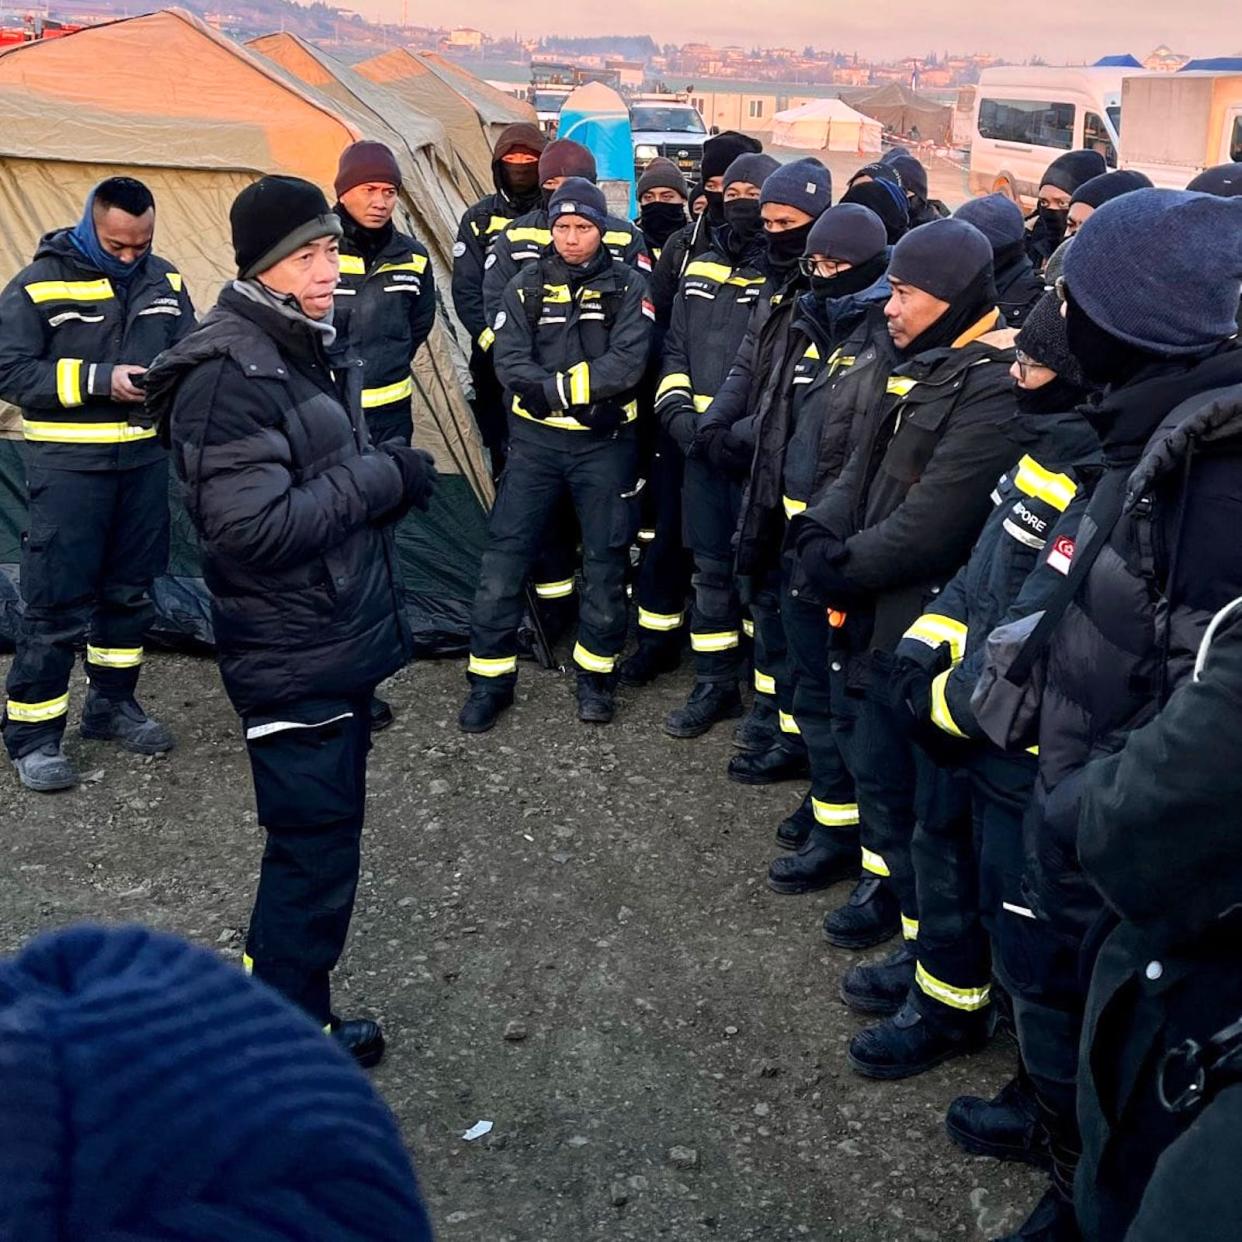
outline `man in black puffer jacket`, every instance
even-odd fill
[[[381,1057],[384,1039],[376,1022],[339,1020],[331,1011],[329,975],[343,948],[354,903],[364,813],[371,691],[410,657],[413,645],[400,606],[390,526],[412,506],[426,507],[436,478],[430,457],[397,440],[373,450],[361,418],[362,362],[329,355],[336,334],[330,324],[341,223],[317,188],[296,178],[266,177],[241,191],[230,212],[239,276],[196,330],[158,359],[148,376],[148,408],[171,432],[175,468],[186,489],[186,505],[202,541],[204,578],[210,592],[220,668],[226,691],[242,719],[255,783],[258,817],[268,835],[245,953],[253,972],[323,1024],[365,1065]]]
[[[1037,737],[1008,739],[1009,745],[1039,744],[1039,771],[1024,827],[1027,864],[1022,888],[1033,918],[1017,920],[1026,938],[1012,955],[1026,985],[1014,999],[1018,1034],[1052,1143],[1053,1185],[1014,1239],[1077,1240],[1070,1189],[1080,1145],[1075,1116],[1079,1037],[1083,1018],[1084,943],[1103,909],[1100,895],[1078,866],[1078,820],[1089,761],[1119,750],[1129,731],[1147,722],[1189,673],[1200,638],[1212,613],[1242,592],[1242,556],[1237,539],[1237,498],[1242,492],[1242,353],[1232,341],[1242,273],[1242,201],[1145,188],[1104,203],[1085,223],[1067,252],[1063,281],[1069,343],[1089,379],[1110,386],[1089,414],[1101,438],[1105,468],[1079,529],[1073,560],[1091,556],[1087,578],[1065,610],[1046,650]]]

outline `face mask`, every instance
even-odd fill
[[[769,264],[777,274],[786,274],[796,268],[798,260],[803,256],[807,239],[811,228],[811,221],[806,224],[779,232],[769,232],[765,233]]]
[[[640,212],[640,225],[643,232],[651,238],[657,246],[662,246],[673,233],[686,224],[687,220],[684,207],[679,203],[652,202],[642,206]]]
[[[501,162],[501,178],[507,191],[517,198],[532,196],[537,187],[539,175],[537,162],[513,164]]]
[[[712,225],[718,226],[724,223],[724,204],[722,191],[710,191],[704,190],[704,196],[707,201],[706,213]]]
[[[860,292],[875,283],[886,270],[886,256],[882,254],[867,262],[855,266],[833,277],[826,277],[815,275],[810,278],[811,291],[823,301],[837,299]]]
[[[1056,210],[1040,206],[1037,210],[1038,217],[1048,234],[1054,249],[1064,239],[1068,218],[1068,210]]]
[[[725,204],[723,208],[724,219],[737,241],[744,245],[754,240],[763,228],[759,199],[737,199]]]

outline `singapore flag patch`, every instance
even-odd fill
[[[1068,575],[1075,547],[1075,542],[1072,538],[1062,535],[1055,540],[1046,559],[1047,565],[1064,575]]]

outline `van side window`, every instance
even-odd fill
[[[1230,144],[1230,153],[1229,158],[1230,162],[1242,162],[1242,115],[1234,119]]]
[[[1083,147],[1101,154],[1110,168],[1117,168],[1117,153],[1102,119],[1096,113],[1086,112],[1084,122]]]
[[[981,136],[989,139],[1068,150],[1073,148],[1074,104],[1048,101],[997,100],[984,98],[980,103],[978,129]]]

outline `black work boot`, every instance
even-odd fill
[[[615,698],[614,679],[612,675],[593,673],[579,673],[577,679],[578,716],[580,721],[587,723],[605,724],[610,722],[615,714]]]
[[[814,812],[811,793],[809,791],[796,811],[780,823],[776,832],[776,844],[781,848],[789,850],[798,850],[806,842],[817,823]]]
[[[746,752],[764,752],[777,742],[780,736],[779,723],[777,711],[771,700],[765,696],[756,695],[748,712],[735,729],[733,739],[735,747]]]
[[[620,664],[618,671],[621,684],[634,687],[647,685],[663,674],[675,672],[681,663],[681,632],[649,637],[646,631],[641,630],[637,650]]]
[[[1050,1186],[1025,1222],[1015,1232],[993,1240],[993,1242],[1083,1242],[1072,1201],[1056,1184]]]
[[[914,982],[916,959],[913,942],[904,940],[900,946],[880,961],[852,966],[846,971],[839,988],[839,996],[850,1009],[863,1014],[894,1015],[899,1011]]]
[[[376,733],[388,728],[394,723],[394,714],[390,705],[387,701],[373,695],[371,699],[369,711],[371,732]]]
[[[13,760],[21,782],[25,787],[34,791],[47,793],[60,791],[76,786],[79,780],[78,773],[65,754],[59,741],[50,741],[35,750]]]
[[[362,1068],[373,1068],[382,1059],[385,1049],[385,1039],[380,1025],[372,1019],[342,1019],[334,1015],[331,1019],[329,1033],[356,1062]]]
[[[730,759],[727,772],[730,780],[749,785],[767,785],[783,781],[806,779],[809,775],[809,764],[805,747],[799,743],[794,744],[778,741],[763,752],[737,754]]]
[[[733,681],[723,682],[696,682],[684,706],[669,713],[664,722],[664,730],[668,735],[678,738],[693,738],[708,732],[716,722],[739,717],[743,712],[738,685]]]
[[[467,699],[459,714],[459,727],[462,732],[475,734],[489,731],[495,724],[502,712],[513,704],[513,690],[497,693],[476,686],[471,689]]]
[[[777,857],[770,865],[767,884],[775,892],[783,894],[801,894],[821,890],[843,880],[857,878],[860,864],[858,842],[817,824],[801,848],[794,853]]]
[[[855,1035],[849,1045],[848,1056],[851,1066],[864,1077],[885,1080],[896,1080],[918,1075],[950,1059],[979,1051],[985,1046],[988,1036],[987,1015],[982,1013],[971,1014],[953,1026],[934,1023],[925,1018],[912,1001],[907,999],[895,1015]]]
[[[162,754],[171,750],[175,744],[170,729],[147,715],[133,696],[115,700],[106,698],[92,687],[87,694],[80,726],[81,736],[88,739],[117,741],[123,749],[142,755]]]
[[[837,947],[853,949],[866,949],[890,939],[900,929],[900,915],[899,904],[895,896],[879,877],[865,873],[851,894],[846,904],[826,916],[823,923],[823,933],[826,940]]]
[[[1052,1164],[1047,1133],[1040,1121],[1037,1102],[1026,1075],[1020,1066],[1018,1075],[1003,1086],[999,1093],[990,1101],[976,1096],[962,1096],[955,1099],[947,1111],[945,1123],[949,1136],[958,1146],[969,1154],[1025,1163],[1049,1170]]]

